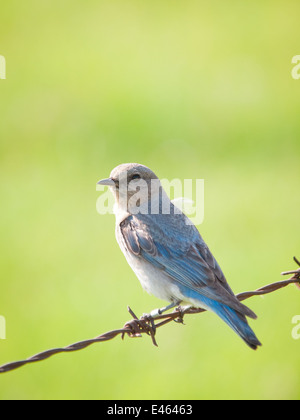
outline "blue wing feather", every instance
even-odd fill
[[[199,305],[210,309],[214,312],[234,330],[251,348],[255,349],[261,344],[248,324],[246,315],[256,319],[256,316],[250,309],[238,301],[229,286],[219,266],[197,230],[194,226],[189,226],[185,235],[178,235],[183,230],[174,228],[174,218],[164,219],[163,223],[155,223],[156,218],[152,216],[150,223],[146,223],[145,216],[139,214],[139,218],[131,215],[120,224],[120,229],[129,251],[139,258],[143,259],[167,274],[172,282],[176,283],[185,297],[199,303]],[[185,219],[179,218],[178,223]],[[161,228],[164,226],[165,233]]]
[[[150,223],[147,223],[147,215],[132,216],[123,221],[120,226],[124,238],[129,250],[134,254],[166,272],[170,278],[170,280],[183,290],[186,288],[196,293],[199,300],[203,297],[225,304],[245,315],[256,318],[255,314],[238,300],[230,288],[219,266],[207,247],[195,226],[186,225],[186,235],[179,235],[174,216],[164,219],[162,224],[155,223],[157,219],[152,215]],[[182,222],[183,218],[177,218],[177,224]],[[161,226],[164,226],[164,230],[170,235],[166,235]]]

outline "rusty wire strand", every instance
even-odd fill
[[[44,360],[58,353],[72,352],[84,349],[93,344],[111,340],[120,334],[123,340],[125,334],[133,338],[142,336],[142,334],[146,334],[150,336],[154,345],[157,346],[155,335],[157,328],[161,327],[174,320],[182,324],[184,315],[206,312],[204,309],[194,308],[176,308],[172,313],[159,315],[155,319],[149,316],[143,316],[139,320],[132,310],[128,307],[129,312],[133,318],[125,324],[123,328],[110,331],[103,334],[95,338],[78,342],[65,347],[52,349],[39,353],[27,359],[6,364],[0,367],[0,373],[3,373],[14,370],[24,365]],[[294,283],[300,288],[300,268],[296,270],[283,272],[281,275],[294,274],[291,278],[264,286],[254,291],[244,292],[235,296],[241,301],[247,299],[253,296],[268,294]],[[300,262],[294,256],[294,261],[300,266]],[[157,323],[154,321],[160,321]]]

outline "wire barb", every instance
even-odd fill
[[[125,324],[123,328],[107,332],[95,338],[78,342],[65,347],[52,349],[39,353],[27,359],[6,364],[0,367],[0,373],[8,372],[28,364],[40,361],[45,360],[56,354],[66,352],[72,352],[84,349],[93,344],[110,340],[119,335],[124,339],[125,334],[132,338],[142,337],[142,333],[150,336],[154,345],[158,347],[155,337],[157,329],[172,321],[183,323],[183,319],[185,315],[205,312],[205,309],[195,308],[185,308],[177,307],[172,313],[166,314],[162,314],[154,318],[150,316],[144,316],[139,319],[129,306],[128,311],[133,318]],[[297,287],[300,288],[300,263],[295,256],[294,260],[299,267],[299,269],[280,273],[283,275],[294,274],[291,278],[264,286],[254,291],[244,292],[237,295],[237,298],[241,301],[254,296],[267,294],[275,291],[292,284],[296,284]]]

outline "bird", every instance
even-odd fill
[[[179,305],[186,305],[211,311],[221,318],[250,348],[256,350],[261,344],[248,323],[247,317],[257,319],[257,315],[253,311],[238,300],[229,285],[219,265],[194,224],[181,210],[174,205],[163,188],[160,180],[151,169],[144,165],[136,163],[125,163],[114,168],[110,174],[109,178],[102,179],[96,184],[108,186],[112,192],[115,200],[114,211],[116,220],[115,233],[117,242],[127,261],[146,291],[169,304],[160,310],[153,311],[153,315],[162,313]]]

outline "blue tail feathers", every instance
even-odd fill
[[[200,307],[203,305],[203,307],[210,310],[220,317],[229,327],[239,335],[249,347],[255,350],[262,345],[249,325],[246,316],[241,312],[239,312],[235,309],[233,309],[227,305],[201,295],[190,289],[185,289],[184,294],[191,299],[198,302]]]
[[[245,315],[239,313],[235,310],[226,305],[215,302],[213,308],[211,308],[214,312],[234,330],[246,343],[252,349],[256,350],[258,346],[262,346],[260,342],[257,338],[255,334],[249,325]]]

